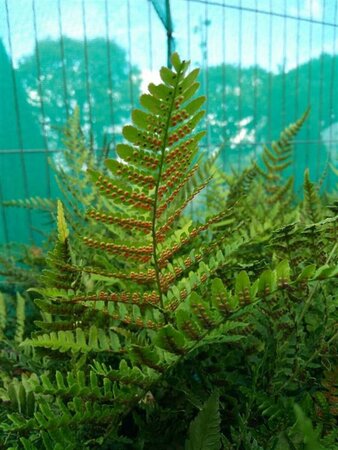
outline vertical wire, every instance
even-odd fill
[[[226,72],[226,47],[225,42],[226,44],[225,23],[225,0],[223,0],[222,15],[222,54],[223,58],[222,69],[222,126],[225,131],[226,128]],[[226,167],[226,146],[224,146],[222,150],[223,155],[222,161],[223,171]],[[225,142],[226,138],[225,132],[223,135]]]
[[[308,83],[307,102],[308,106],[310,106],[311,98],[312,73],[312,52],[313,30],[313,26],[310,22],[309,27],[309,52],[308,75]],[[305,165],[307,169],[309,166],[309,145],[311,146],[312,145],[308,143],[306,146],[305,157]],[[306,140],[310,142],[310,121],[309,118],[306,122]],[[313,19],[312,0],[311,0],[310,7],[310,17],[312,21]],[[311,149],[311,154],[312,152],[312,147]]]
[[[297,0],[297,29],[296,34],[297,32],[296,45],[296,62],[295,85],[295,115],[294,119],[298,121],[299,115],[299,72],[300,40],[300,0]],[[293,167],[293,175],[294,179],[296,179],[297,173],[297,168],[294,160]],[[297,149],[294,145],[293,149],[295,156],[295,151],[297,151]]]
[[[105,29],[106,41],[107,63],[108,92],[109,107],[110,119],[112,130],[112,141],[114,148],[116,144],[115,131],[114,113],[113,92],[112,74],[111,67],[111,50],[109,32],[109,15],[108,0],[105,0]],[[108,149],[106,157],[109,153],[109,145]]]
[[[284,129],[286,125],[286,53],[287,31],[287,21],[286,17],[287,13],[287,7],[286,0],[284,0],[284,7],[283,30],[283,53],[282,76],[282,106],[281,111],[282,121],[281,119],[282,125],[282,129]]]
[[[134,97],[133,93],[132,72],[132,66],[131,37],[131,17],[130,4],[130,0],[127,0],[127,23],[128,43],[128,57],[129,77],[129,89],[131,106],[130,110],[134,109]]]
[[[19,105],[17,83],[16,74],[13,65],[13,52],[11,36],[11,28],[10,21],[8,4],[8,0],[5,0],[6,16],[8,35],[9,52],[10,52],[11,75],[13,87],[14,102],[15,106],[16,120],[16,124],[18,136],[18,140],[20,153],[20,159],[22,171],[24,191],[25,197],[29,197],[28,178],[27,171],[24,152],[23,142],[21,121]],[[6,242],[10,241],[9,240],[8,225],[7,220],[7,216],[5,212],[5,209],[2,205],[2,215],[4,222],[4,229]],[[26,215],[29,226],[30,239],[34,242],[33,233],[31,212],[26,210]],[[3,197],[2,190],[1,191],[1,198]]]
[[[333,41],[332,56],[330,88],[330,104],[329,108],[330,114],[329,143],[329,153],[328,157],[330,162],[332,162],[332,157],[333,135],[334,111],[333,104],[334,106],[335,75],[335,65],[336,57],[335,59],[336,51],[336,35],[337,27],[335,25],[333,35]],[[334,23],[337,24],[338,1],[335,1]],[[327,189],[330,190],[331,184],[331,170],[329,170],[327,180]]]
[[[242,117],[242,97],[241,93],[242,83],[242,8],[242,0],[239,0],[239,19],[238,46],[239,62],[238,67],[238,84],[239,88],[238,103],[238,131],[240,134],[240,124]],[[240,141],[238,147],[238,159],[237,166],[238,172],[241,168],[242,154],[242,146]]]
[[[272,138],[272,127],[271,123],[272,121],[272,87],[273,83],[272,76],[272,34],[273,26],[272,28],[273,23],[272,18],[273,20],[272,9],[272,0],[270,0],[270,8],[269,29],[269,87],[268,108],[268,141],[271,142]]]
[[[191,31],[190,12],[190,2],[191,1],[187,0],[187,39],[187,46],[188,58],[190,61],[191,57]]]
[[[321,44],[320,67],[320,79],[319,94],[318,117],[318,133],[317,137],[318,141],[317,153],[316,170],[316,179],[318,179],[320,175],[320,159],[321,151],[320,147],[321,137],[321,124],[323,119],[322,114],[323,116],[323,89],[324,67],[324,49],[325,31],[325,27],[324,22],[322,25]],[[323,0],[323,8],[322,21],[323,23],[325,19],[326,0]]]
[[[86,21],[86,17],[85,0],[82,0],[82,19],[83,31],[84,51],[85,73],[86,94],[87,98],[88,106],[89,124],[90,130],[90,136],[91,150],[94,151],[94,135],[93,126],[92,107],[90,87],[89,72],[89,68],[88,45],[87,34]]]
[[[48,161],[48,145],[46,129],[46,117],[43,97],[42,82],[41,66],[40,59],[39,45],[37,35],[37,24],[36,17],[35,0],[32,0],[33,24],[34,30],[35,50],[35,54],[37,70],[37,84],[41,115],[42,115],[42,124],[43,140],[45,148],[45,168],[47,183],[47,197],[51,197],[51,184],[50,169]]]
[[[258,15],[257,11],[258,5],[257,0],[255,0],[255,5],[256,13],[255,11],[254,33],[254,51],[255,55],[254,70],[254,89],[253,96],[254,94],[253,115],[253,121],[255,129],[255,139],[257,142],[257,99],[258,91],[257,93],[258,73],[258,62],[257,58],[258,54]],[[257,145],[254,145],[254,158],[256,161],[257,155]]]
[[[207,99],[205,108],[206,110],[206,117],[207,139],[207,150],[209,153],[210,147],[210,135],[209,112],[209,79],[208,56],[208,36],[209,38],[208,29],[208,5],[206,2],[205,7],[205,39],[204,56],[205,78],[205,94]]]
[[[153,50],[152,45],[153,41],[152,34],[152,17],[151,0],[148,0],[148,27],[149,55],[149,68],[151,72],[153,69]]]
[[[174,47],[173,34],[173,26],[172,22],[170,4],[170,0],[165,0],[165,25],[167,36],[167,65],[170,69],[172,67],[171,56],[173,52]]]
[[[58,10],[58,19],[59,35],[60,51],[61,57],[62,73],[63,87],[64,95],[64,99],[67,121],[69,117],[69,102],[67,84],[66,68],[65,61],[64,41],[63,34],[62,23],[61,0],[58,0],[57,6]]]

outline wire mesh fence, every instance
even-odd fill
[[[114,156],[114,146],[121,138],[121,128],[129,119],[131,109],[138,104],[138,94],[145,90],[148,82],[157,80],[157,69],[168,62],[168,56],[175,49],[194,66],[201,67],[201,88],[207,96],[205,125],[208,133],[202,147],[210,151],[224,144],[220,159],[222,167],[226,170],[241,168],[258,157],[263,145],[277,138],[282,129],[301,115],[307,107],[311,105],[311,115],[295,143],[293,171],[296,179],[296,190],[300,186],[304,169],[309,165],[312,177],[318,179],[326,168],[327,172],[325,188],[330,190],[336,181],[330,167],[337,163],[338,137],[338,111],[337,96],[338,0],[214,0],[0,0],[0,94],[2,101],[0,107],[0,201],[31,196],[54,197],[59,193],[47,160],[62,161],[62,139],[60,130],[77,103],[81,109],[83,128],[94,151],[98,152],[109,143],[109,155]],[[38,229],[45,225],[36,214],[15,209],[1,208],[0,241],[39,241]]]

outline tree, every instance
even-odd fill
[[[114,133],[118,132],[129,116],[132,100],[138,96],[140,81],[139,71],[135,66],[129,67],[125,50],[112,41],[107,41],[101,38],[89,40],[85,42],[63,37],[63,41],[45,40],[39,42],[36,50],[38,51],[40,68],[37,64],[36,54],[28,56],[22,59],[19,65],[18,71],[36,116],[42,116],[41,102],[44,110],[46,129],[49,135],[49,142],[56,147],[60,147],[60,138],[58,129],[64,125],[67,116],[77,103],[83,115],[82,120],[85,130],[92,134],[94,146],[101,146],[105,135],[111,141]]]

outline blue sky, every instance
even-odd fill
[[[335,27],[283,18],[244,10],[242,14],[231,6],[239,6],[284,14],[331,23],[338,23],[336,0],[210,0],[211,5],[205,6],[202,1],[171,0],[176,47],[183,57],[191,57],[193,64],[202,64],[201,42],[207,38],[207,63],[211,65],[219,64],[224,60],[229,63],[241,63],[243,67],[255,64],[276,71],[285,66],[286,70],[317,56],[323,51],[333,54],[338,48],[338,31]],[[148,0],[129,0],[130,10],[130,34],[128,30],[128,0],[108,0],[109,37],[115,40],[128,51],[130,42],[130,57],[132,62],[140,66],[145,78],[151,77],[158,67],[166,63],[166,37],[162,24]],[[13,58],[15,65],[25,55],[32,53],[34,46],[34,26],[31,0],[7,0],[12,40]],[[50,38],[58,39],[60,34],[58,18],[58,0],[35,0],[37,31],[38,39]],[[82,10],[82,0],[60,0],[62,19],[62,28],[64,35],[78,39],[83,39],[84,33]],[[86,19],[85,23],[87,39],[106,36],[105,9],[105,0],[85,0]],[[0,36],[8,49],[8,33],[5,0],[0,0]],[[211,24],[206,28],[204,24],[207,19]]]

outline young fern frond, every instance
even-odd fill
[[[4,336],[4,334],[6,326],[7,311],[5,299],[4,295],[0,291],[0,338],[2,339]]]
[[[259,169],[259,172],[265,177],[265,188],[269,198],[269,203],[273,204],[279,201],[282,204],[289,203],[293,185],[293,177],[289,177],[284,183],[283,175],[284,171],[292,164],[292,141],[301,128],[308,116],[311,109],[307,109],[301,117],[294,123],[288,126],[281,134],[278,140],[272,143],[271,148],[264,146],[262,156],[262,162],[265,169]]]
[[[305,222],[310,223],[317,223],[323,218],[321,212],[321,204],[319,196],[316,187],[310,180],[309,170],[307,169],[304,174],[304,199],[302,215]]]
[[[14,339],[16,343],[20,344],[23,340],[24,333],[25,329],[25,321],[26,317],[25,310],[25,298],[18,293],[17,296],[16,318],[16,324],[15,335]]]
[[[69,231],[66,222],[62,203],[58,200],[57,219],[57,241],[53,250],[47,255],[47,262],[48,268],[43,271],[42,280],[46,288],[53,286],[54,288],[67,290],[73,288],[78,278],[77,274],[69,270],[72,263],[72,257],[69,242]]]

